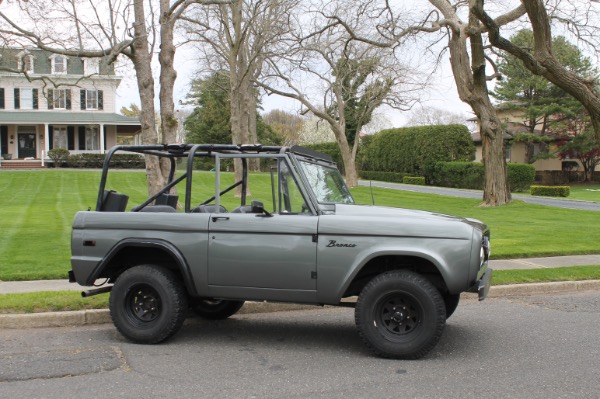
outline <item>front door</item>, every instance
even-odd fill
[[[18,158],[26,158],[30,157],[35,158],[36,156],[36,133],[18,133]]]
[[[249,288],[250,289],[305,292],[306,298],[313,298],[316,288],[316,244],[314,238],[317,232],[318,217],[305,215],[287,215],[275,214],[270,217],[262,215],[235,213],[212,214],[209,229],[209,237],[208,282],[210,286]]]

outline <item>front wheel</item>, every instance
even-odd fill
[[[181,327],[185,319],[187,310],[187,296],[183,285],[169,269],[153,265],[140,265],[127,270],[118,277],[112,289],[109,302],[110,312],[114,325],[121,334],[132,342],[146,344],[154,344],[164,341],[176,333]]]
[[[418,359],[427,354],[437,343],[440,339],[445,326],[446,316],[446,310],[444,301],[438,290],[425,278],[418,274],[403,270],[397,270],[380,274],[371,280],[363,289],[359,296],[355,310],[355,320],[360,336],[368,347],[377,355],[388,358],[405,359]]]
[[[203,298],[191,299],[191,307],[194,312],[200,316],[207,319],[218,320],[225,319],[237,313],[244,304],[244,301],[222,300],[215,300]]]

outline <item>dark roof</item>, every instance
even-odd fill
[[[521,133],[531,133],[527,127],[520,123],[508,122],[506,129],[503,133],[504,140],[509,140],[513,138],[516,134]],[[481,137],[480,132],[476,132],[471,134],[472,140],[477,143],[481,142]],[[543,134],[540,130],[534,130],[533,134],[540,136]]]
[[[46,124],[44,123],[53,124],[77,125],[92,124],[125,125],[140,125],[139,119],[134,117],[127,117],[116,113],[94,112],[73,112],[69,111],[65,112],[33,111],[0,111],[0,124]]]
[[[34,70],[34,74],[51,75],[51,63],[50,58],[54,53],[36,48],[0,48],[0,67],[15,69],[18,67],[17,58],[20,54],[27,53],[33,56]],[[83,58],[74,56],[67,56],[67,75],[84,75]],[[106,75],[115,76],[114,64],[107,64],[105,57],[100,63],[99,75]]]

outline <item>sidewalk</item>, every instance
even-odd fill
[[[107,323],[112,322],[108,309],[94,310],[57,312],[22,314],[0,314],[0,328],[31,328],[77,326]],[[578,281],[511,285],[491,287],[488,297],[503,297],[574,292],[586,290],[600,290],[600,279],[591,281]],[[492,260],[489,265],[493,270],[534,269],[592,265],[600,265],[600,254],[596,255],[583,255],[518,259]],[[48,291],[82,291],[90,288],[71,283],[66,280],[52,280],[9,282],[0,281],[0,294]],[[247,302],[240,313],[261,313],[315,308],[313,306],[276,303],[252,302]],[[477,300],[476,294],[464,293],[460,296],[466,300]]]

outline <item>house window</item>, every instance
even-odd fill
[[[54,127],[53,131],[53,135],[52,148],[59,148],[68,149],[68,137],[67,128],[65,127]]]
[[[64,109],[68,110],[71,109],[71,89],[48,89],[48,109]]]
[[[0,109],[5,109],[5,101],[4,88],[0,88]]]
[[[29,73],[33,73],[34,71],[34,64],[33,57],[34,56],[25,54],[26,55],[19,55],[17,58],[17,69],[21,71]]]
[[[80,102],[82,110],[103,110],[103,90],[98,90],[90,89],[88,90],[81,90],[80,95]]]
[[[17,109],[29,110],[34,109],[38,109],[38,89],[24,88],[14,88],[14,108]]]
[[[67,73],[67,59],[65,56],[57,55],[53,55],[51,58],[52,69],[52,73],[55,74],[63,74]]]
[[[86,127],[85,134],[85,149],[88,150],[99,150],[99,131],[98,127]]]

